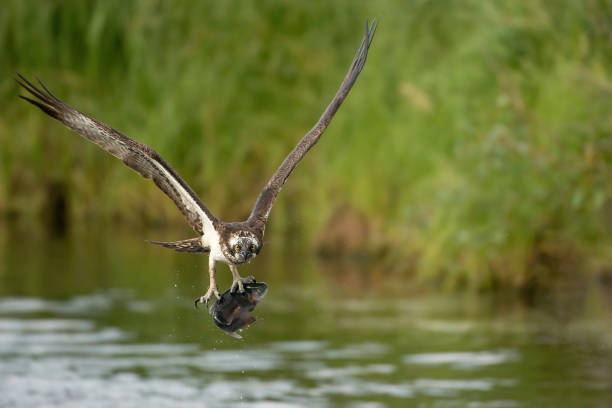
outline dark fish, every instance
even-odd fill
[[[254,277],[250,276],[242,279],[245,291],[243,293],[233,292],[229,289],[223,293],[219,299],[212,306],[210,310],[214,323],[223,331],[233,337],[239,339],[243,338],[236,332],[256,321],[256,317],[249,315],[254,310],[256,305],[260,301],[266,296],[268,289],[267,283],[261,282],[256,282]]]

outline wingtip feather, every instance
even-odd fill
[[[36,75],[34,75],[40,85],[43,89],[42,90],[32,83],[20,73],[17,71],[15,80],[18,84],[32,95],[39,99],[43,102],[49,105],[54,106],[63,105],[63,103],[52,93],[45,86]]]
[[[35,77],[37,81],[47,94],[51,97],[56,101],[60,103],[62,102],[48,89],[38,77],[35,73],[34,76]]]
[[[36,106],[49,115],[53,117],[57,117],[58,116],[57,112],[52,106],[47,104],[40,101],[35,100],[22,95],[17,96],[24,100]]]

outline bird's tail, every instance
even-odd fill
[[[193,238],[179,241],[167,242],[155,241],[147,240],[147,242],[158,245],[181,252],[203,253],[210,252],[210,248],[202,245],[202,241],[201,237]]]

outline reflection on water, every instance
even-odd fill
[[[487,365],[491,365],[500,364],[517,359],[518,355],[514,350],[497,350],[495,351],[465,352],[429,353],[424,353],[404,356],[403,361],[410,364],[419,364],[432,365],[451,364],[453,368],[462,369],[472,369]]]
[[[394,406],[445,407],[612,406],[612,321],[607,297],[601,288],[585,289],[571,295],[557,296],[530,310],[512,299],[489,299],[457,296],[433,297],[406,296],[406,288],[355,292],[354,287],[341,284],[342,271],[326,270],[324,265],[280,263],[277,259],[303,259],[312,257],[287,257],[272,247],[247,271],[270,284],[270,294],[258,307],[258,319],[246,332],[243,341],[230,338],[215,328],[207,312],[193,308],[193,298],[203,293],[205,262],[201,258],[151,249],[133,237],[101,239],[89,248],[87,242],[56,244],[47,262],[27,257],[26,253],[46,254],[41,241],[28,250],[3,242],[0,284],[0,406],[138,407],[227,406],[264,407],[331,407],[373,408]],[[370,279],[366,268],[358,273],[366,281]]]

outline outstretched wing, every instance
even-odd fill
[[[39,81],[40,89],[18,74],[19,78],[18,83],[36,99],[20,95],[25,100],[35,105],[50,116],[58,120],[78,134],[94,143],[114,156],[122,160],[126,165],[139,173],[144,177],[153,179],[154,183],[169,197],[173,200],[192,228],[201,235],[213,230],[215,225],[218,221],[189,186],[159,155],[155,150],[126,136],[103,123],[80,112],[58,99]]]
[[[365,35],[348,71],[338,91],[314,127],[306,134],[289,154],[261,192],[247,221],[252,225],[262,228],[264,227],[277,196],[289,176],[308,151],[315,145],[328,126],[336,112],[348,94],[365,64],[369,48],[378,25],[375,19],[370,26],[366,21]]]

